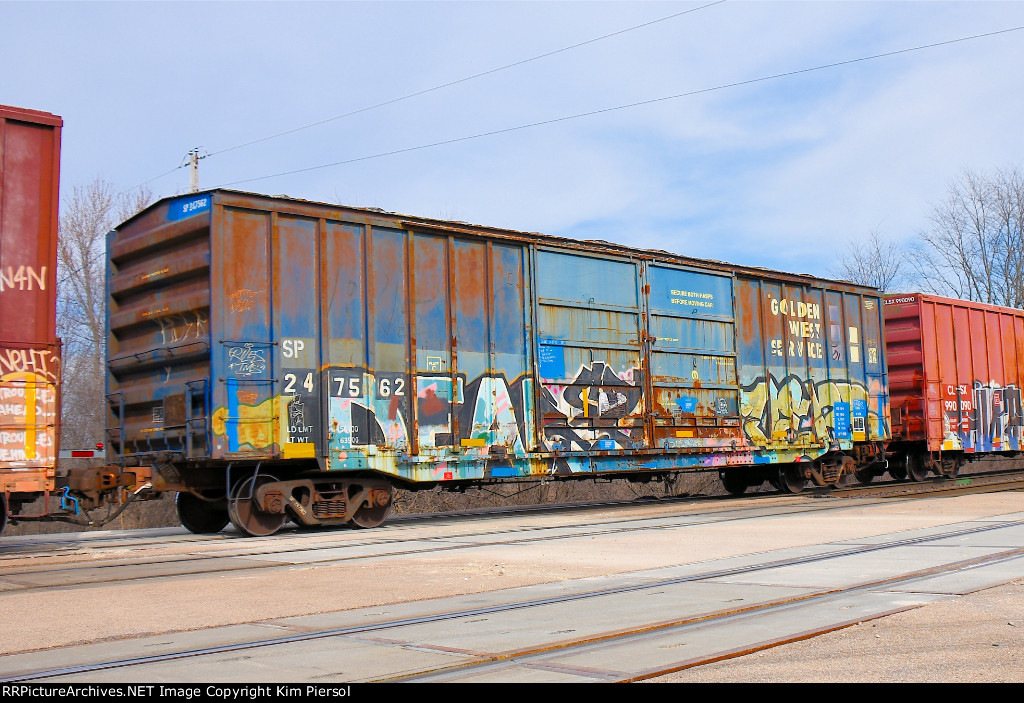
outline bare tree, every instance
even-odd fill
[[[849,244],[845,253],[833,266],[830,271],[831,275],[839,279],[878,288],[882,291],[896,291],[912,282],[910,267],[906,263],[907,253],[900,244],[885,240],[877,229],[869,233],[866,239],[854,241]]]
[[[998,171],[991,176],[964,169],[958,180],[950,184],[945,200],[933,207],[930,215],[931,227],[919,233],[912,259],[926,289],[932,292],[980,302],[1013,307],[1024,307],[1024,183],[1024,179],[1018,169]]]
[[[66,447],[90,446],[97,441],[104,441],[105,407],[104,399],[105,301],[105,235],[119,222],[145,207],[153,197],[148,189],[117,195],[109,182],[97,179],[87,185],[74,187],[62,204],[58,234],[58,275],[57,332],[62,341],[62,444]]]

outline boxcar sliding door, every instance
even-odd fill
[[[538,366],[541,385],[539,407],[544,443],[549,451],[582,452],[645,448],[648,444],[644,424],[644,387],[640,321],[639,269],[637,262],[542,250],[536,252],[536,284],[538,300]]]

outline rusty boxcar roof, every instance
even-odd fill
[[[121,230],[139,218],[172,200],[202,194],[212,194],[225,204],[236,206],[255,205],[255,201],[262,201],[265,207],[313,216],[322,217],[324,209],[335,212],[330,219],[343,219],[342,212],[351,220],[368,224],[381,224],[384,219],[399,222],[402,227],[441,231],[470,236],[496,237],[588,252],[641,257],[647,259],[759,277],[769,276],[780,280],[804,283],[811,281],[834,288],[860,292],[879,292],[876,288],[851,282],[801,273],[795,273],[690,256],[658,249],[645,249],[602,240],[582,240],[541,233],[514,230],[486,225],[418,216],[375,208],[343,205],[302,199],[280,194],[270,195],[230,189],[216,188],[189,194],[180,194],[162,198],[119,225],[115,230]]]
[[[51,126],[62,126],[63,122],[61,117],[44,111],[10,106],[0,105],[0,118],[7,119],[12,119]]]

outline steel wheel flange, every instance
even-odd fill
[[[801,492],[804,488],[806,480],[798,466],[791,464],[780,466],[776,486],[782,493],[796,494]]]
[[[355,512],[349,522],[353,527],[364,528],[372,528],[381,525],[389,515],[393,504],[393,492],[389,485],[388,489],[376,488],[369,490],[369,495]]]
[[[285,512],[275,514],[263,512],[256,503],[255,498],[256,488],[260,485],[278,481],[271,475],[259,475],[239,481],[232,490],[231,495],[228,501],[227,512],[230,522],[242,533],[249,536],[267,536],[276,532],[289,519]]]
[[[175,499],[175,505],[178,518],[181,524],[189,531],[195,534],[213,534],[221,531],[230,522],[227,510],[222,502],[212,502],[204,500],[191,493],[179,492]]]

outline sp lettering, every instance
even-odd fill
[[[284,339],[282,342],[283,357],[290,359],[295,359],[299,358],[306,346],[305,341],[300,339]]]

